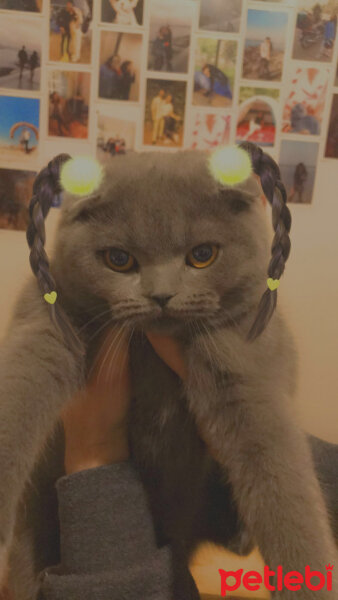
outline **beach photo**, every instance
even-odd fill
[[[136,126],[136,121],[112,117],[104,114],[98,114],[97,119],[97,159],[103,164],[108,164],[115,156],[124,155],[134,150],[135,146]]]
[[[144,0],[102,0],[101,13],[101,21],[117,25],[130,26],[142,26],[143,22],[143,8]]]
[[[247,19],[247,30],[246,34],[242,75],[244,79],[274,81],[281,81],[283,68],[288,20],[288,14],[284,12],[276,12],[264,10],[255,10],[249,9]]]
[[[314,190],[317,163],[319,148],[319,144],[299,141],[282,141],[279,164],[280,167],[282,180],[286,188],[289,203],[307,204],[311,203]]]
[[[193,124],[191,149],[211,151],[219,145],[225,145],[229,143],[230,135],[231,116],[218,113],[197,113]]]
[[[174,0],[160,1],[162,0],[151,3],[149,44],[148,57],[148,70],[169,72],[184,73],[188,73],[189,54],[191,35],[191,30],[194,6],[191,0],[185,2]]]
[[[39,21],[22,15],[19,21],[14,15],[2,15],[0,24],[1,32],[0,55],[0,87],[9,89],[20,90],[40,90],[41,63],[41,25]]]
[[[336,0],[299,0],[298,5],[295,35],[293,49],[293,58],[299,60],[331,62],[334,48],[337,30],[337,26],[338,4]]]
[[[88,137],[88,122],[89,108],[90,86],[90,74],[85,72],[63,71],[56,71],[49,71],[48,87],[49,85],[49,104],[48,135],[52,136],[85,139]]]
[[[11,10],[21,11],[26,12],[38,13],[42,11],[43,4],[43,0],[0,0],[0,9]]]
[[[38,148],[39,132],[39,119],[40,101],[37,99],[6,96],[0,96],[0,161],[11,164],[22,165],[26,165],[35,162]]]
[[[201,0],[199,25],[199,29],[218,32],[231,32],[238,33],[240,28],[243,0]]]
[[[101,31],[100,58],[99,85],[98,96],[103,99],[139,102],[140,86],[141,54],[142,54],[142,35],[138,34],[107,31]]]
[[[232,105],[237,53],[237,42],[230,40],[221,40],[213,38],[197,38],[197,42],[195,64],[194,83],[193,104],[201,106],[227,107]]]
[[[240,87],[240,105],[237,118],[236,139],[237,143],[248,141],[255,143],[262,147],[271,147],[275,145],[278,108],[278,103],[280,94],[278,90],[266,88]]]
[[[326,158],[338,158],[338,94],[334,94],[333,96],[331,108],[330,117],[328,128],[327,138],[326,142],[325,155]]]
[[[51,61],[70,63],[89,64],[91,61],[91,51],[92,31],[91,27],[93,4],[93,0],[52,0],[50,4],[50,28],[49,57]]]
[[[29,205],[32,197],[33,185],[36,174],[35,172],[22,170],[0,168],[0,229],[20,230],[25,231],[27,228],[29,220]]]
[[[294,133],[308,135],[319,135],[321,131],[321,124],[324,110],[330,72],[328,68],[321,67],[321,69],[296,67],[294,73],[289,82],[287,90],[287,97],[283,112],[282,129],[283,133]]]
[[[166,80],[147,79],[147,85],[143,144],[177,148],[182,146],[183,142],[184,125],[186,98],[186,82]]]

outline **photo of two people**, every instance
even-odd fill
[[[112,100],[129,101],[137,102],[139,99],[142,41],[142,36],[138,34],[121,33],[117,33],[109,31],[102,31],[101,36],[100,56],[99,87],[98,94],[100,98]]]
[[[50,60],[54,61],[89,64],[91,60],[91,27],[93,0],[52,0],[51,4],[50,23]]]
[[[186,96],[186,82],[181,82],[149,79],[147,82],[147,89],[145,119],[144,132],[144,145],[152,145],[174,147],[182,146],[183,142],[183,131]]]
[[[0,56],[0,86],[8,89],[29,90],[40,90],[41,37],[40,32],[41,27],[39,22],[34,19],[23,16],[20,20],[11,15],[1,15],[1,33]]]

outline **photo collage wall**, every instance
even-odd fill
[[[221,144],[236,143],[247,140],[257,143],[279,162],[290,202],[309,204],[312,199],[318,161],[338,159],[338,53],[337,32],[338,0],[0,0],[0,228],[26,229],[29,204],[35,173],[57,153],[92,154],[106,165],[118,155],[134,151],[173,151],[183,148],[210,150]]]

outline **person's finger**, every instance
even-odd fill
[[[181,379],[185,380],[187,377],[187,370],[182,351],[177,341],[170,337],[152,332],[147,332],[146,334],[155,351],[158,355]]]

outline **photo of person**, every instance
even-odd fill
[[[174,147],[180,147],[183,143],[183,137],[186,97],[186,82],[148,79],[147,84],[145,116],[144,131],[144,145],[152,145]]]
[[[0,161],[7,163],[21,163],[25,164],[34,162],[37,152],[39,136],[39,121],[40,101],[37,99],[6,96],[0,96]]]
[[[136,124],[136,120],[121,119],[102,114],[98,114],[97,131],[97,159],[103,164],[109,163],[113,156],[123,155],[133,150],[135,146]]]
[[[286,188],[288,198],[288,202],[294,203],[307,204],[311,203],[315,184],[316,169],[319,150],[319,144],[299,141],[282,141],[279,164],[281,172],[282,180]]]
[[[219,32],[239,32],[241,19],[242,7],[243,0],[201,0],[199,27],[200,29],[205,30]]]
[[[263,88],[258,88],[242,87],[240,90],[240,104],[237,121],[236,138],[237,143],[244,141],[250,141],[257,144],[262,147],[271,147],[275,145],[276,133],[276,127],[278,110],[279,90]]]
[[[225,145],[229,143],[230,135],[230,129],[231,119],[230,115],[226,115],[218,113],[197,113],[193,126],[191,148],[198,150],[212,150],[219,145]]]
[[[321,131],[321,123],[324,109],[329,77],[329,69],[321,67],[320,69],[314,68],[300,68],[295,68],[294,75],[289,83],[289,89],[283,113],[282,131],[285,133],[293,133],[309,135],[319,135]]]
[[[106,31],[101,31],[99,85],[98,94],[100,98],[114,100],[138,102],[140,90],[140,77],[142,46],[142,35],[131,33],[125,33]]]
[[[49,57],[51,61],[78,63],[90,64],[91,60],[91,47],[92,33],[91,28],[93,0],[52,0],[50,11],[50,32]]]
[[[0,27],[1,31],[0,58],[0,87],[9,89],[30,90],[40,90],[41,37],[40,35],[41,29],[41,24],[34,19],[23,16],[19,20],[15,17],[11,15],[2,15]]]
[[[90,74],[84,72],[62,71],[51,71],[49,74],[49,109],[48,134],[52,136],[85,139],[88,137],[88,122],[89,108],[90,86]]]
[[[35,172],[21,170],[0,168],[0,229],[22,230],[26,231],[29,220],[29,213],[28,209],[33,190],[33,185],[36,174]]]
[[[219,40],[212,38],[198,38],[197,41],[194,83],[193,104],[201,106],[227,107],[232,105],[237,51],[237,42],[228,40]]]
[[[327,137],[325,153],[325,157],[338,159],[338,94],[334,94],[333,97],[331,110]]]
[[[288,14],[284,12],[276,12],[261,10],[255,10],[249,9],[247,19],[247,30],[246,34],[243,67],[243,79],[274,81],[281,81],[284,59],[288,18]]]
[[[102,0],[101,17],[102,22],[112,23],[117,25],[130,26],[141,26],[143,23],[143,8],[144,0]]]
[[[293,51],[293,58],[299,60],[331,62],[337,30],[338,3],[334,0],[299,0]]]
[[[151,4],[150,27],[148,59],[148,70],[169,72],[184,73],[188,73],[189,53],[191,34],[191,29],[194,5],[191,1],[183,2],[175,0],[158,1]]]
[[[28,12],[41,12],[42,10],[43,0],[0,0],[0,9],[10,10],[14,10]]]

